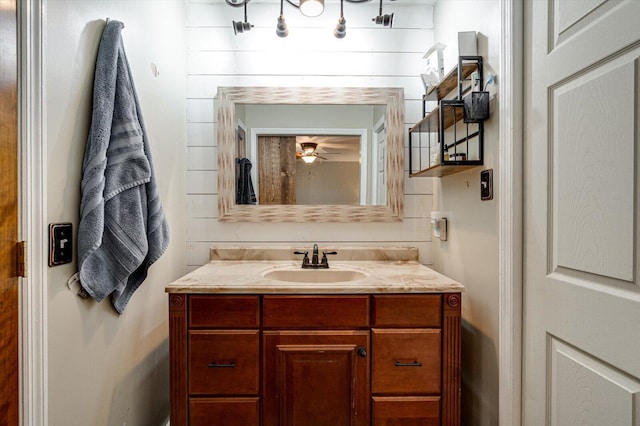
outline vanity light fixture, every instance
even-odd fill
[[[235,36],[239,33],[242,33],[246,31],[250,31],[253,26],[253,25],[248,22],[247,17],[247,7],[248,1],[245,0],[243,3],[244,5],[244,22],[236,21],[232,21]],[[227,4],[232,4],[233,6],[232,2]],[[236,6],[240,6],[238,5],[233,5]]]
[[[392,28],[394,14],[389,15],[387,14],[383,15],[382,10],[382,0],[380,0],[379,12],[378,16],[372,19],[376,24],[385,26],[386,27]]]
[[[287,37],[289,32],[285,21],[283,10],[283,6],[284,0],[281,0],[280,15],[278,18],[278,21],[276,30],[276,34],[280,37]]]
[[[343,0],[340,0],[340,17],[337,24],[335,29],[334,30],[334,36],[339,39],[341,39],[345,37],[346,33],[346,21],[343,14]]]
[[[309,17],[316,17],[323,13],[324,9],[324,0],[293,0],[280,0],[280,14],[277,20],[276,34],[280,37],[287,37],[289,33],[287,25],[285,21],[283,6],[285,1],[295,8],[299,9],[302,14]],[[240,21],[232,21],[235,35],[251,30],[254,26],[247,21],[247,4],[252,0],[224,0],[227,5],[235,7],[244,7],[244,22]],[[341,39],[346,36],[346,20],[344,17],[343,3],[346,1],[350,3],[368,3],[372,0],[340,0],[340,16],[333,32],[335,37]],[[394,14],[382,14],[382,0],[380,0],[379,15],[371,20],[377,24],[392,28]]]

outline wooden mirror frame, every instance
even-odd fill
[[[397,88],[320,88],[268,87],[219,87],[217,97],[218,185],[218,195],[219,221],[238,222],[392,222],[402,221],[403,209],[404,161],[404,98],[403,89]],[[236,104],[369,104],[386,105],[386,137],[387,143],[386,162],[387,178],[386,205],[236,205],[235,199]]]

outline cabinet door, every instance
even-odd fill
[[[271,331],[264,334],[264,426],[362,426],[369,425],[369,363],[368,359],[369,331],[300,332],[290,331]]]

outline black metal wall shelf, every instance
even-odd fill
[[[439,83],[429,88],[423,97],[423,119],[409,129],[409,151],[410,177],[440,177],[463,171],[483,164],[484,127],[483,120],[472,120],[466,117],[464,95],[470,96],[474,86],[483,88],[482,56],[460,56],[457,67],[451,70]],[[425,109],[428,101],[437,101],[438,105],[429,112]],[[454,99],[443,99],[457,88],[458,94]],[[447,144],[445,136],[450,136],[453,140]],[[422,165],[426,153],[426,168]],[[427,140],[423,145],[423,135]],[[417,161],[417,167],[413,166]]]

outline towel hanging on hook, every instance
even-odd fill
[[[110,18],[108,16],[105,20],[105,24],[108,24],[110,22]],[[121,23],[122,24],[122,28],[126,27],[125,26],[125,25]]]

